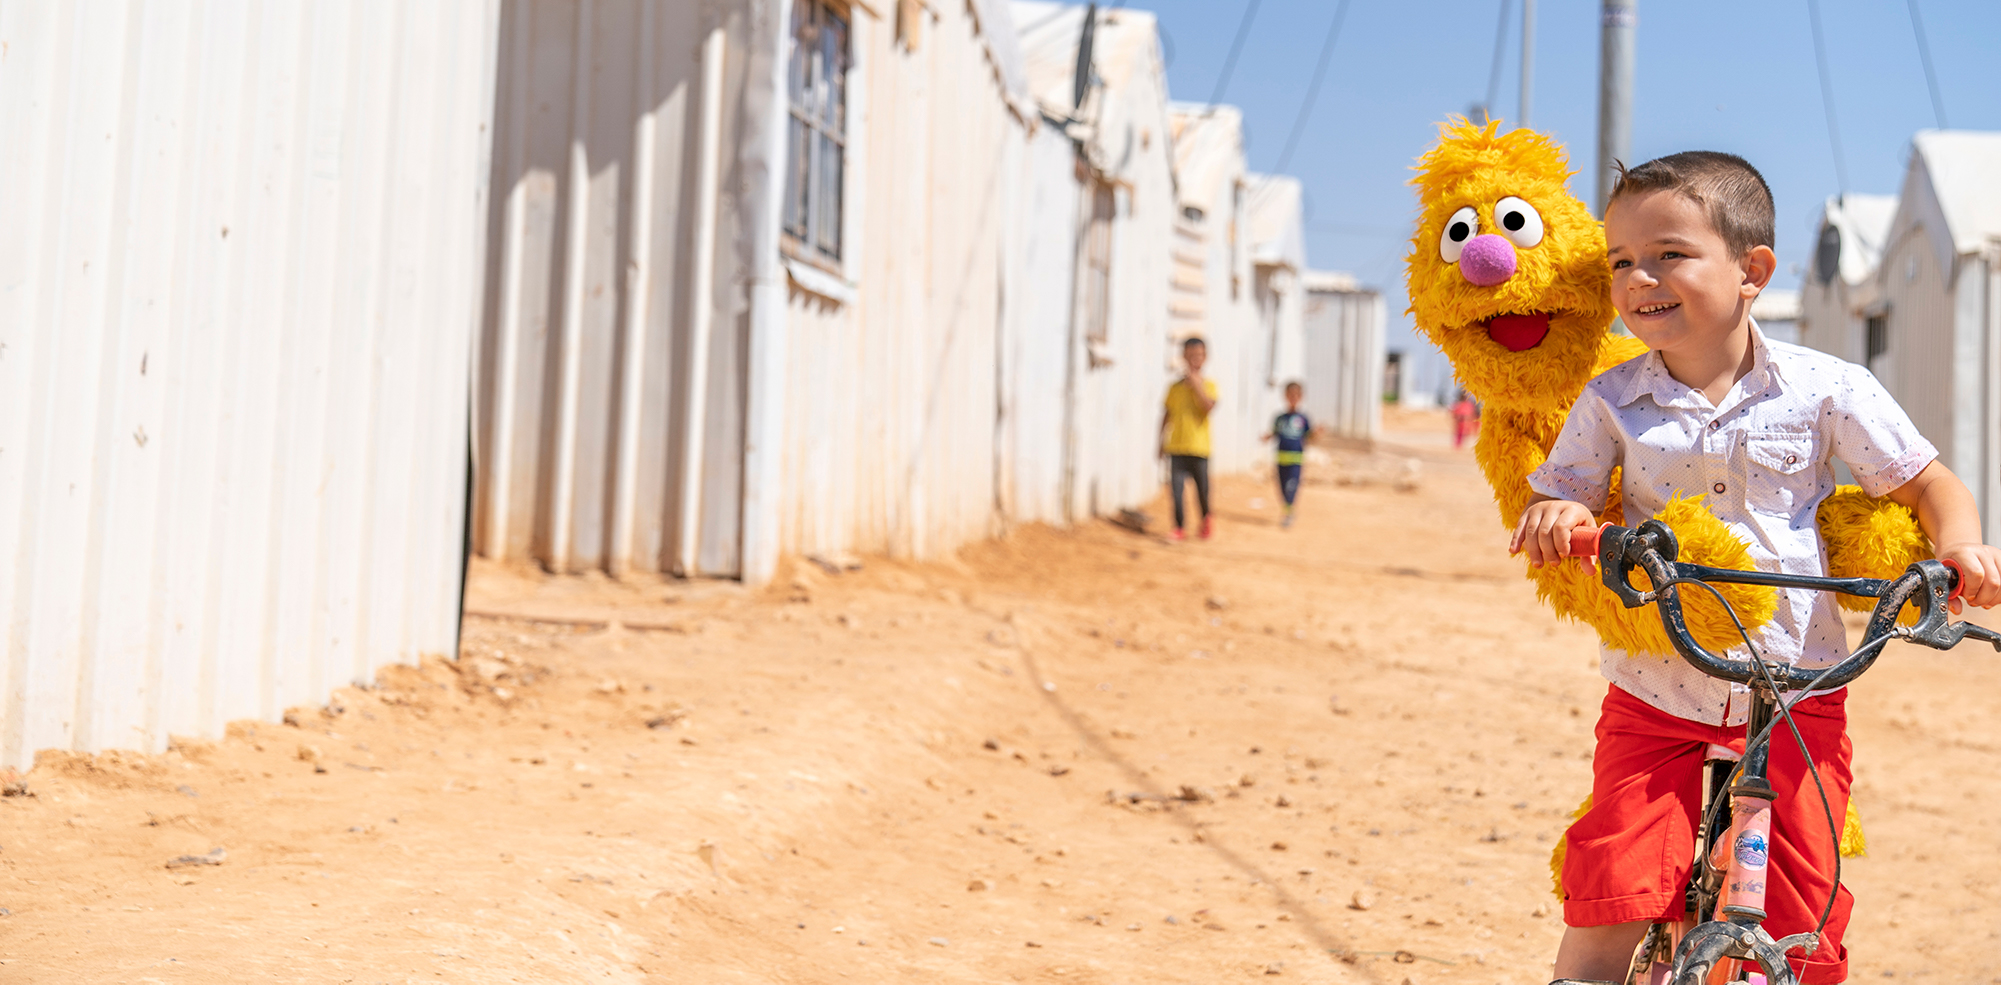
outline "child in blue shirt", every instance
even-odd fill
[[[1295,381],[1285,385],[1284,394],[1288,410],[1275,417],[1270,431],[1264,437],[1265,441],[1277,440],[1276,463],[1278,484],[1284,504],[1283,526],[1289,528],[1293,522],[1296,497],[1300,482],[1306,442],[1311,432],[1310,420],[1298,410],[1303,394],[1303,386]]]

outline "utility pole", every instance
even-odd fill
[[[1535,13],[1536,0],[1523,0],[1521,68],[1518,128],[1530,127],[1533,81]]]
[[[1614,161],[1631,163],[1632,99],[1635,75],[1637,8],[1638,0],[1602,0],[1600,88],[1599,99],[1597,181],[1595,203],[1598,214],[1602,219],[1615,178]]]

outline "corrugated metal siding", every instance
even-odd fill
[[[996,355],[1000,339],[1002,258],[1010,185],[1018,179],[1025,128],[1002,98],[975,25],[963,7],[944,5],[915,52],[897,43],[889,26],[858,18],[853,40],[858,71],[866,74],[861,126],[866,164],[856,166],[860,187],[847,204],[860,212],[856,299],[839,305],[793,285],[788,307],[779,541],[781,552],[862,552],[927,557],[993,532],[998,521],[995,470],[997,400]]]
[[[637,0],[506,0],[501,19],[485,321],[481,333],[475,546],[484,556],[534,558],[553,570],[680,570],[682,484],[687,475],[691,344],[696,305],[708,305],[713,324],[706,356],[695,573],[736,574],[739,566],[744,347],[738,250],[717,244],[708,284],[694,284],[700,209],[712,209],[716,242],[739,240],[737,145],[746,94],[743,5],[661,4]],[[719,81],[714,161],[720,196],[705,201],[700,194],[704,85]],[[704,39],[721,28],[721,64],[706,72]]]
[[[1381,436],[1381,394],[1384,366],[1384,301],[1373,291],[1337,291],[1309,289],[1305,318],[1306,376],[1304,405],[1316,428],[1349,439],[1373,440]]]
[[[1955,324],[1953,300],[1928,239],[1916,225],[1900,229],[1885,253],[1879,270],[1884,298],[1888,304],[1889,351],[1871,367],[1948,464],[1955,462],[1953,417],[1954,393],[1953,365]]]
[[[275,716],[389,663],[452,650],[457,631],[466,461],[467,353],[476,315],[495,11],[493,3],[352,3],[0,3],[0,294],[0,693],[0,763],[24,766],[39,748],[161,747],[169,734],[217,734],[228,719]]]

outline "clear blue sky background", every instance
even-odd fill
[[[1352,0],[1327,76],[1287,171],[1303,179],[1308,192],[1307,252],[1314,268],[1350,271],[1384,292],[1390,313],[1389,345],[1419,362],[1420,379],[1441,386],[1445,360],[1411,332],[1402,282],[1402,261],[1414,208],[1408,168],[1435,136],[1435,123],[1485,98],[1501,0]],[[1740,153],[1764,171],[1778,199],[1779,286],[1793,287],[1807,265],[1819,203],[1840,190],[1816,69],[1806,0],[1640,0],[1633,156],[1641,160],[1688,148]],[[1820,0],[1822,24],[1850,192],[1897,193],[1915,131],[1937,126],[1906,0]],[[1263,0],[1222,100],[1244,108],[1251,168],[1274,169],[1300,107],[1337,0]],[[1599,0],[1538,0],[1532,126],[1554,134],[1572,154],[1573,194],[1590,201],[1597,109]],[[1956,129],[2001,130],[2001,87],[1991,67],[2001,36],[2001,3],[1994,0],[1918,0],[1948,121]],[[1172,97],[1193,102],[1210,99],[1246,0],[1130,0],[1130,6],[1155,11],[1163,29]],[[1520,0],[1513,0],[1495,115],[1510,123],[1518,117]]]

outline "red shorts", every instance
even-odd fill
[[[1684,915],[1684,891],[1691,869],[1706,750],[1711,743],[1743,751],[1744,728],[1709,725],[1675,717],[1612,685],[1596,728],[1592,807],[1567,830],[1562,875],[1566,924],[1580,927],[1679,919]],[[1781,722],[1773,732],[1768,776],[1775,791],[1765,929],[1775,938],[1813,930],[1833,884],[1836,851],[1823,808],[1790,730]],[[1845,820],[1852,778],[1844,689],[1797,703],[1791,713],[1816,761],[1837,829]],[[1808,985],[1846,981],[1848,956],[1841,941],[1851,913],[1853,898],[1844,886],[1839,892],[1818,951],[1808,961],[1793,955],[1794,969]]]

